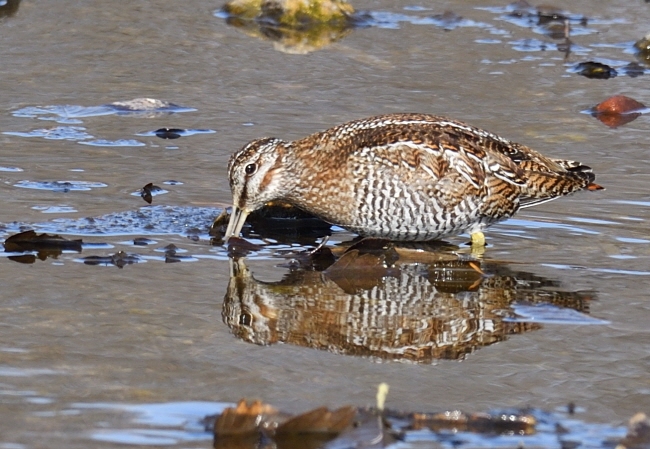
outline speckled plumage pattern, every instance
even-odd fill
[[[274,200],[285,201],[314,214],[329,222],[365,236],[374,236],[406,241],[424,241],[464,233],[477,233],[489,225],[512,216],[518,209],[543,202],[581,190],[596,190],[602,188],[593,183],[595,177],[590,168],[576,162],[549,158],[523,145],[511,142],[488,132],[448,118],[422,114],[390,114],[350,122],[290,143],[273,137],[255,140],[233,155],[229,163],[229,175],[233,198],[233,215],[226,237],[238,234],[247,214]]]

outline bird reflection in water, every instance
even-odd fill
[[[239,339],[260,345],[270,345],[280,342],[345,354],[388,360],[429,363],[437,359],[461,359],[478,348],[502,341],[511,335],[539,329],[541,324],[517,321],[513,306],[519,304],[537,305],[544,304],[587,314],[594,293],[561,290],[558,282],[525,272],[514,271],[506,263],[466,260],[450,252],[438,253],[415,251],[404,257],[405,252],[392,249],[381,253],[347,252],[333,265],[323,271],[293,269],[279,282],[268,283],[256,280],[246,265],[246,258],[231,258],[231,276],[222,311],[223,320]]]

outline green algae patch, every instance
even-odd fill
[[[231,16],[246,20],[269,21],[280,26],[296,29],[319,24],[348,24],[355,9],[348,3],[341,0],[232,0],[224,5],[223,11]]]

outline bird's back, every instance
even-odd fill
[[[576,162],[549,158],[523,145],[506,140],[494,134],[449,118],[423,114],[390,114],[349,122],[292,143],[293,150],[316,168],[305,188],[296,195],[298,205],[305,207],[305,197],[309,203],[306,207],[329,221],[364,235],[372,235],[404,240],[426,240],[478,229],[513,215],[519,208],[547,201],[579,190],[600,188],[593,183],[594,177],[589,168]],[[310,195],[319,197],[312,201]]]

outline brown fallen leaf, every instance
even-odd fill
[[[267,404],[264,404],[260,401],[253,401],[250,405],[242,398],[235,408],[229,407],[216,419],[214,426],[214,433],[215,437],[226,437],[255,435],[260,432],[259,426],[261,422],[269,416],[274,415],[278,413],[277,409]]]
[[[432,414],[416,413],[412,415],[412,420],[411,429],[417,430],[427,428],[434,431],[449,430],[501,434],[514,433],[522,435],[529,435],[535,433],[536,420],[532,415],[526,414],[517,414],[509,413],[497,414],[479,413],[469,414],[456,410]]]
[[[356,407],[348,406],[331,411],[324,406],[291,418],[278,426],[275,433],[277,437],[281,435],[295,435],[315,433],[335,435],[340,433],[351,425],[357,412]]]

